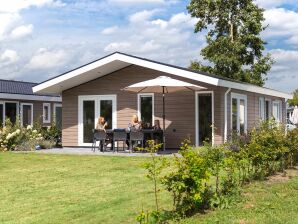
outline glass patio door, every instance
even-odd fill
[[[108,125],[107,129],[116,129],[116,96],[109,96],[101,95],[99,96],[80,96],[79,99],[79,145],[87,146],[91,145],[93,138],[93,133],[92,131],[96,126],[97,121],[100,116],[104,117]]]
[[[212,127],[213,121],[213,93],[211,92],[205,92],[207,93],[201,92],[203,93],[197,93],[196,102],[197,107],[196,110],[196,115],[197,119],[196,120],[197,124],[196,125],[197,129],[196,134],[196,141],[198,146],[202,146],[205,142],[207,142],[211,144],[213,143],[213,125]]]

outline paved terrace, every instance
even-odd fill
[[[119,156],[124,157],[122,156],[139,157],[149,157],[150,155],[149,153],[137,152],[130,153],[129,151],[124,151],[115,152],[115,153],[111,151],[101,152],[97,149],[96,149],[94,153],[90,148],[73,148],[63,147],[65,148],[60,148],[46,149],[27,152],[17,152],[20,153],[28,153],[47,154],[53,154],[72,155],[84,155],[103,156]],[[165,151],[161,151],[157,154],[159,155],[163,155],[172,156],[177,153],[177,150],[167,150]]]

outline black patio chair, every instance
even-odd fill
[[[123,146],[122,145],[123,152],[125,149],[125,145],[127,138],[127,134],[125,129],[115,129],[113,132],[113,149],[114,153],[117,147],[117,153],[118,151],[119,147],[118,143],[116,148],[115,144],[117,141],[117,143],[122,142]]]
[[[130,134],[130,139],[129,144],[131,153],[133,151],[134,147],[133,143],[136,143],[140,142],[142,149],[144,146],[144,134],[143,132],[139,130],[140,131],[131,131]]]
[[[95,151],[96,145],[97,140],[99,143],[98,149],[99,151],[102,146],[102,151],[104,152],[106,148],[106,138],[107,136],[105,131],[103,130],[93,130],[93,136],[92,151],[96,152]]]

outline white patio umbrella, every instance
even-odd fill
[[[137,83],[124,88],[123,90],[128,91],[139,93],[162,93],[163,101],[163,148],[165,151],[165,94],[168,93],[172,93],[182,91],[199,91],[207,88],[186,82],[175,79],[165,76],[161,76],[154,79],[149,80]]]
[[[298,108],[296,105],[293,111],[292,115],[290,119],[293,124],[297,125],[298,123]]]

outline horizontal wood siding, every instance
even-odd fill
[[[155,78],[162,75],[166,75],[177,79],[177,76],[175,76],[157,71],[137,66],[130,66],[113,73],[65,91],[62,93],[63,105],[63,146],[78,146],[78,96],[83,95],[117,95],[117,124],[118,128],[126,128],[133,114],[137,114],[137,94],[124,91],[120,91],[125,87],[138,82]],[[166,129],[167,147],[172,148],[177,148],[184,139],[189,138],[195,144],[195,93],[186,91],[177,93],[166,94]],[[191,80],[179,78],[181,80],[189,82],[206,87],[206,91],[214,90],[215,120],[215,125],[217,128],[215,134],[215,143],[221,143],[223,139],[223,128],[224,124],[223,116],[224,112],[223,101],[223,94],[226,89],[219,87],[212,87],[208,85]],[[155,119],[159,119],[162,125],[162,94],[154,94],[155,101],[154,110]]]

